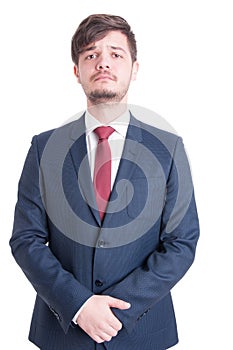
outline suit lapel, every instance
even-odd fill
[[[140,122],[131,115],[130,122],[127,133],[124,147],[117,174],[111,194],[107,210],[109,213],[104,217],[104,222],[107,226],[109,221],[111,220],[111,213],[118,212],[122,203],[120,197],[116,202],[115,200],[118,196],[117,189],[117,185],[119,181],[124,179],[129,181],[133,174],[136,166],[138,164],[138,160],[140,156],[142,148],[140,144],[142,141],[142,132],[140,126]],[[127,181],[122,182],[120,193],[124,193],[126,191]]]
[[[80,191],[84,200],[89,207],[95,218],[98,224],[100,225],[100,219],[98,210],[92,181],[91,176],[90,167],[87,152],[86,139],[84,114],[79,120],[75,122],[71,131],[71,138],[75,141],[70,149],[71,158],[77,175],[79,188]]]

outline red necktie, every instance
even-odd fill
[[[98,208],[99,210],[101,221],[103,219],[111,192],[111,152],[110,147],[108,141],[108,137],[115,131],[112,127],[106,126],[95,128],[94,132],[98,135],[99,139],[96,151],[95,161],[94,176],[94,186]]]

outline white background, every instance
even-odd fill
[[[148,1],[99,1],[7,0],[0,3],[0,32],[1,62],[0,68],[1,100],[0,106],[1,112],[1,238],[0,254],[1,288],[0,306],[1,334],[0,347],[5,349],[32,350],[37,348],[27,341],[27,336],[35,294],[32,288],[11,256],[8,243],[11,233],[18,181],[24,160],[33,135],[60,125],[77,112],[85,108],[85,98],[73,75],[73,66],[70,56],[70,40],[80,21],[92,13],[111,13],[125,17],[135,32],[138,43],[140,69],[137,81],[131,85],[130,102],[153,110],[169,121],[183,138],[191,163],[201,227],[201,236],[194,265],[173,290],[173,295],[179,331],[180,343],[173,348],[177,350],[233,349],[232,330],[232,233],[232,132],[230,124],[233,114],[233,13],[231,1],[184,0]]]

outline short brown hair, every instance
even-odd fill
[[[79,56],[82,52],[85,47],[93,42],[100,40],[110,31],[119,31],[125,35],[126,35],[132,60],[132,62],[136,61],[137,57],[137,50],[135,36],[126,20],[119,16],[103,14],[94,14],[89,16],[81,22],[74,35],[72,39],[71,48],[71,53],[73,62],[78,65],[79,60]]]

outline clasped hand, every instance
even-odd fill
[[[111,308],[117,308],[123,310],[130,308],[130,304],[122,300],[108,296],[94,295],[88,299],[81,311],[77,319],[77,323],[95,342],[100,343],[107,341],[111,341],[112,337],[116,336],[122,327],[122,323],[118,319],[112,312]]]

